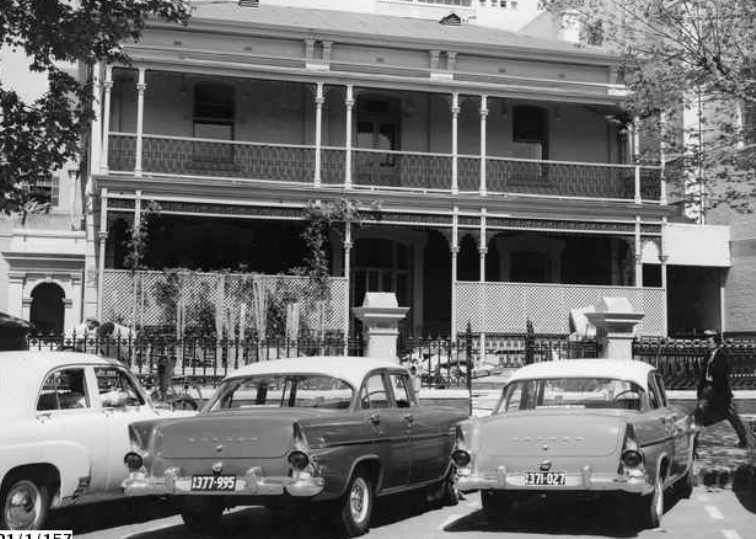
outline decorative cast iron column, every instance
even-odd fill
[[[322,135],[322,112],[324,100],[323,86],[323,82],[318,82],[316,86],[316,92],[315,103],[316,107],[315,132],[315,157],[314,180],[314,185],[318,188],[321,184],[321,157]]]
[[[135,176],[142,176],[142,159],[143,137],[144,96],[146,89],[145,75],[147,70],[141,66],[138,70],[137,95],[137,113],[136,136],[135,161],[135,167],[134,172]]]
[[[346,111],[345,153],[345,188],[352,188],[352,125],[353,121],[352,117],[355,100],[354,101],[353,85],[349,83],[346,87],[346,97],[345,101]]]
[[[98,274],[97,293],[97,317],[100,322],[103,318],[103,283],[104,277],[105,255],[106,240],[108,235],[107,226],[108,194],[107,188],[101,188],[100,216],[100,223],[98,236],[99,246]]]
[[[459,96],[457,92],[452,92],[452,99],[451,111],[452,117],[452,167],[451,190],[453,194],[458,194],[458,118],[460,110],[459,103]]]
[[[480,111],[480,179],[479,192],[480,196],[486,196],[487,192],[486,167],[487,137],[487,115],[488,117],[487,98],[486,94],[481,96]]]
[[[104,92],[104,103],[102,117],[102,148],[100,156],[100,173],[107,174],[109,169],[108,164],[109,143],[110,121],[111,99],[111,92],[113,84],[112,77],[112,65],[107,65],[105,69],[105,80],[103,84]]]

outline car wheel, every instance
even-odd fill
[[[664,491],[661,477],[657,474],[654,483],[653,493],[639,498],[639,505],[640,521],[644,528],[651,529],[659,527],[664,513]]]
[[[362,535],[368,531],[374,504],[374,494],[372,482],[368,476],[364,471],[358,469],[352,477],[349,483],[345,494],[342,498],[340,505],[340,519],[342,526],[342,530],[346,537],[354,537]]]
[[[47,486],[38,484],[28,479],[18,478],[10,478],[0,495],[0,502],[2,506],[2,514],[0,518],[0,529],[13,530],[34,530],[41,529],[48,515],[50,499]]]
[[[217,530],[220,526],[220,522],[224,507],[222,504],[213,500],[200,503],[193,502],[185,504],[181,510],[181,516],[187,528],[196,533],[205,533]]]

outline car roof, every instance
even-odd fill
[[[655,368],[651,365],[641,361],[618,359],[576,359],[574,360],[560,360],[540,362],[525,366],[514,372],[509,380],[536,379],[563,377],[576,378],[593,377],[628,380],[635,383],[645,390],[647,386],[648,373]]]
[[[37,351],[26,350],[22,351],[0,351],[0,415],[10,414],[12,410],[17,413],[27,407],[29,399],[35,399],[43,377],[50,370],[68,365],[91,365],[95,366],[108,365],[122,365],[118,361],[90,354],[68,351]]]
[[[341,379],[347,382],[355,388],[359,388],[366,374],[375,369],[397,369],[407,371],[399,362],[355,356],[311,356],[309,357],[291,358],[262,361],[247,365],[229,374],[226,379],[263,374],[277,374],[281,373],[304,374],[321,374]]]

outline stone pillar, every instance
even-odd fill
[[[398,361],[397,350],[398,324],[406,315],[409,309],[408,307],[399,307],[395,293],[377,292],[366,292],[362,306],[353,308],[354,315],[363,322],[366,347],[364,356],[372,358]]]
[[[599,346],[599,357],[609,359],[632,359],[632,342],[635,336],[635,329],[644,317],[644,313],[635,312],[628,299],[624,297],[604,297],[595,307],[595,312],[586,312],[585,315],[596,328],[597,338]]]

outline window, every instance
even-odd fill
[[[502,413],[549,408],[560,409],[626,409],[639,410],[643,391],[638,385],[626,380],[599,378],[554,378],[548,379],[516,380],[506,386],[496,413]]]
[[[655,381],[652,375],[649,375],[648,383],[649,395],[649,404],[652,409],[657,409],[661,407],[661,399],[658,393]]]
[[[35,182],[31,189],[31,197],[39,203],[48,203],[52,206],[55,207],[59,205],[60,184],[60,178],[58,174],[51,174],[46,178]]]
[[[372,374],[365,382],[360,393],[361,409],[374,409],[389,408],[389,403],[388,396],[382,374]]]
[[[211,411],[254,408],[284,408],[289,407],[310,408],[346,409],[350,406],[354,392],[351,386],[343,380],[326,375],[312,374],[271,374],[267,375],[257,375],[230,380],[220,387],[217,398],[210,407]]]
[[[547,114],[546,110],[538,107],[530,106],[515,106],[513,110],[513,156],[517,158],[535,160],[539,161],[548,159],[548,137]],[[543,182],[548,172],[541,164],[522,162],[516,174],[512,179],[512,183],[536,183]]]
[[[409,389],[410,384],[408,375],[395,373],[389,373],[389,380],[393,390],[396,406],[400,408],[408,408],[415,405]]]
[[[214,83],[198,83],[194,89],[193,134],[194,138],[228,140],[234,140],[234,120],[235,110],[234,87],[229,85]],[[195,161],[214,162],[227,162],[233,160],[233,147],[228,144],[220,144],[196,142],[193,148],[193,157]]]
[[[124,371],[116,367],[95,367],[95,374],[102,407],[137,406],[145,404],[145,402],[129,375]]]
[[[85,372],[83,368],[74,368],[55,371],[48,376],[43,385],[38,400],[37,411],[60,410],[86,408],[90,406],[86,387]]]
[[[658,372],[653,374],[655,379],[657,387],[659,392],[660,402],[662,406],[666,407],[668,403],[667,402],[666,392],[664,384],[663,377]]]

